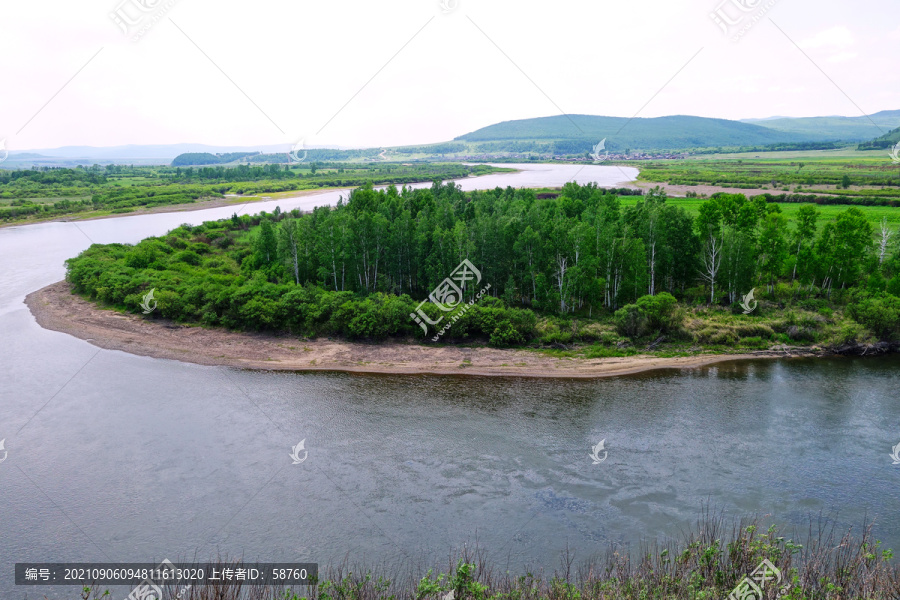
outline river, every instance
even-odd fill
[[[811,515],[823,515],[843,526],[874,518],[879,539],[900,550],[899,467],[891,464],[891,447],[900,441],[897,358],[759,360],[590,381],[266,372],[207,367],[104,350],[67,335],[40,329],[23,303],[24,295],[64,277],[63,261],[94,243],[135,242],[178,225],[231,216],[234,207],[210,210],[31,225],[0,229],[0,436],[8,453],[0,468],[0,598],[24,598],[28,589],[12,585],[15,561],[133,562],[237,556],[268,561],[336,563],[347,557],[370,564],[446,557],[451,549],[476,541],[515,571],[528,565],[553,569],[566,545],[582,558],[618,542],[677,535],[695,520],[704,502],[735,516],[761,512],[802,528]],[[625,178],[617,166],[520,165],[522,172],[461,180],[464,189],[560,185],[573,178],[615,186]],[[340,193],[248,205],[244,211],[302,208],[335,203]],[[74,588],[33,588],[27,597],[73,598]],[[598,441],[606,439],[607,459],[596,465],[588,455]],[[291,448],[305,439],[306,461],[292,465]]]

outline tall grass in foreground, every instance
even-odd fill
[[[321,569],[318,585],[298,590],[229,586],[196,586],[179,595],[180,587],[167,588],[162,600],[401,600],[606,600],[705,599],[725,600],[738,584],[766,558],[782,572],[781,584],[767,583],[762,597],[772,600],[831,599],[890,599],[900,597],[900,567],[892,562],[893,553],[872,539],[872,524],[865,524],[857,535],[851,530],[839,535],[833,525],[811,521],[808,529],[797,539],[785,538],[774,524],[766,528],[759,517],[732,521],[706,512],[680,540],[644,543],[636,550],[612,547],[603,553],[578,563],[573,552],[563,552],[558,566],[553,572],[519,570],[516,575],[487,558],[484,548],[465,548],[450,557],[443,570],[408,564],[375,569],[346,563]],[[88,596],[87,589],[83,599],[104,597],[95,590]],[[756,599],[758,595],[735,595],[743,600]]]

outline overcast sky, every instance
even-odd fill
[[[896,0],[725,0],[552,0],[443,0],[358,1],[210,0],[2,0],[0,7],[0,132],[11,151],[72,145],[160,144],[190,142],[223,145],[290,144],[304,136],[314,144],[353,146],[400,145],[444,141],[495,122],[566,113],[647,117],[682,114],[738,119],[773,116],[857,115],[900,108],[900,6]],[[732,37],[751,24],[738,41],[729,38],[711,16],[717,13]],[[111,14],[134,25],[117,25]]]

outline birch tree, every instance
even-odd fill
[[[701,274],[702,279],[710,285],[710,304],[713,304],[715,300],[715,287],[719,272],[722,260],[722,239],[713,233],[710,233],[702,249],[701,258],[701,263],[702,267]]]

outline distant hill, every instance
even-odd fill
[[[793,118],[744,119],[740,122],[758,125],[781,132],[814,137],[818,140],[827,141],[840,140],[854,142],[870,140],[900,126],[900,110],[890,110],[876,113],[867,116],[849,117],[836,116]]]
[[[261,152],[287,152],[288,144],[251,147],[233,146],[213,146],[202,144],[183,143],[179,144],[155,145],[130,145],[106,147],[78,146],[68,146],[51,149],[36,149],[29,152],[39,153],[47,157],[74,159],[88,159],[128,161],[130,159],[140,160],[157,159],[167,163],[180,154],[189,153],[202,153]]]
[[[525,152],[523,142],[544,143],[551,142],[555,152],[585,152],[602,139],[606,139],[606,150],[617,152],[632,150],[670,150],[715,147],[758,146],[824,141],[824,136],[783,132],[769,127],[737,121],[690,116],[675,116],[630,119],[625,118],[583,115],[562,115],[501,122],[458,137],[456,141],[492,143],[497,146],[520,147]]]
[[[900,126],[882,136],[870,141],[859,144],[858,149],[861,150],[875,149],[890,148],[900,142]]]
[[[11,159],[21,160],[30,159],[36,159],[49,158],[41,154],[26,152],[19,152],[17,153],[10,153],[9,155]]]

